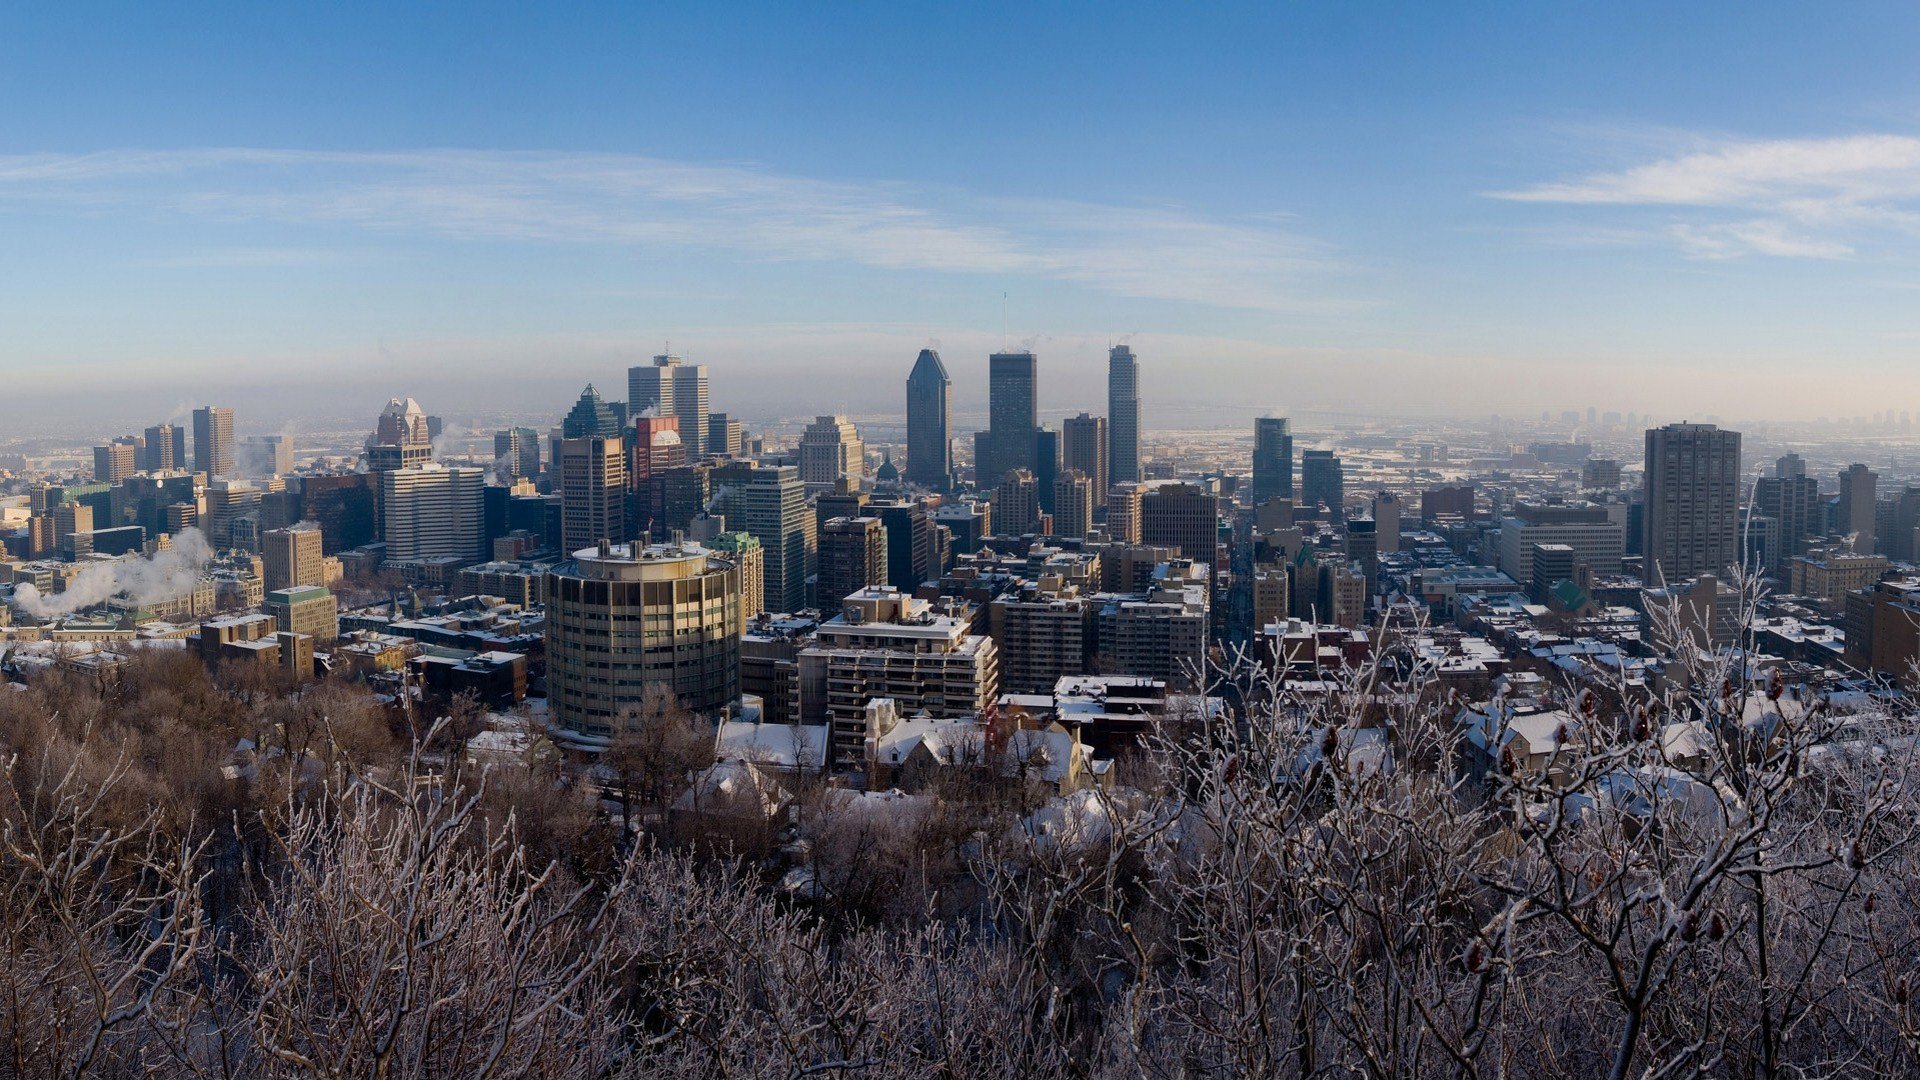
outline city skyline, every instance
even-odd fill
[[[1655,22],[1490,4],[1454,13],[1265,12],[1234,15],[1232,35],[1152,11],[895,14],[862,20],[765,8],[728,26],[724,42],[691,10],[649,19],[591,5],[563,24],[479,11],[439,50],[416,47],[447,30],[416,13],[361,7],[230,20],[214,35],[131,8],[82,39],[52,15],[24,14],[0,51],[0,91],[23,103],[0,132],[0,265],[17,283],[0,302],[13,333],[0,349],[0,377],[37,415],[62,422],[158,397],[192,401],[217,377],[242,412],[264,417],[286,395],[341,415],[355,411],[341,384],[377,383],[381,398],[457,380],[446,408],[490,412],[558,383],[607,379],[664,347],[740,375],[735,411],[762,417],[833,370],[833,407],[864,413],[888,403],[895,364],[937,340],[964,412],[983,397],[970,368],[1001,347],[1033,348],[1063,387],[1098,377],[1107,345],[1125,340],[1184,377],[1155,389],[1168,408],[1244,398],[1249,375],[1271,376],[1250,407],[1286,413],[1349,407],[1364,389],[1386,408],[1515,413],[1579,402],[1625,411],[1767,419],[1846,414],[1865,390],[1920,404],[1910,297],[1920,185],[1920,96],[1900,78],[1920,17],[1896,5],[1689,8]],[[821,71],[803,42],[831,33],[849,57]],[[632,51],[671,57],[673,75],[623,62]],[[944,48],[918,48],[931,19]]]

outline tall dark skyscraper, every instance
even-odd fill
[[[1676,583],[1704,573],[1722,574],[1738,560],[1738,521],[1740,497],[1740,432],[1720,430],[1713,424],[1678,423],[1645,431],[1644,578],[1650,583]]]
[[[231,408],[209,405],[192,411],[194,434],[194,471],[207,473],[210,479],[232,475],[235,468],[234,416]]]
[[[1109,464],[1107,482],[1111,484],[1137,482],[1142,479],[1139,449],[1139,434],[1138,363],[1129,346],[1121,345],[1110,348],[1108,382]]]
[[[562,429],[564,439],[619,438],[622,433],[622,426],[616,413],[601,397],[593,385],[588,384],[573,407],[563,420]]]
[[[1265,417],[1255,420],[1255,444],[1253,454],[1253,500],[1256,505],[1274,498],[1290,498],[1294,495],[1292,438],[1289,419]]]
[[[177,469],[187,469],[190,463],[186,447],[186,428],[164,424],[146,428],[141,460],[141,468],[150,471]]]
[[[1034,447],[1031,468],[1039,488],[1038,499],[1043,512],[1052,513],[1054,509],[1054,485],[1059,473],[1060,451],[1059,433],[1051,428],[1041,427],[1034,432]]]
[[[989,373],[989,436],[987,443],[990,459],[980,481],[982,487],[993,486],[1005,473],[1014,469],[1034,470],[1035,440],[1037,428],[1037,359],[1032,352],[1023,352],[991,354]]]
[[[1301,471],[1300,496],[1301,504],[1310,509],[1324,503],[1328,507],[1330,516],[1334,520],[1344,520],[1344,476],[1342,461],[1330,450],[1307,450],[1301,454]]]
[[[951,381],[937,353],[930,349],[922,349],[906,382],[908,457],[906,475],[910,482],[944,491],[952,485],[951,409]]]

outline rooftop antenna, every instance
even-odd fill
[[[1008,304],[1008,294],[1003,290],[1003,342],[1002,351],[1005,352],[1008,347],[1008,341],[1010,334],[1009,327]]]

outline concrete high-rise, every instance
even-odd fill
[[[885,584],[887,576],[888,534],[880,519],[873,517],[834,517],[820,528],[819,543],[817,593],[818,607],[824,611],[838,610],[840,603],[848,596],[872,586]]]
[[[810,493],[817,494],[832,491],[842,479],[847,479],[857,490],[864,476],[864,444],[855,425],[843,415],[826,416],[817,417],[802,433],[798,452],[800,476]]]
[[[670,688],[686,708],[711,717],[728,709],[739,694],[740,571],[732,560],[702,547],[598,545],[571,555],[548,572],[545,583],[547,682],[553,719],[579,742],[604,747],[622,726],[636,722],[631,715],[652,685]]]
[[[1091,528],[1095,489],[1085,473],[1077,469],[1068,469],[1061,472],[1054,482],[1053,505],[1053,535],[1063,537],[1084,538]]]
[[[627,458],[624,440],[617,435],[567,438],[562,440],[556,488],[561,496],[561,552],[569,553],[596,545],[601,540],[619,544],[627,540]]]
[[[1401,517],[1402,504],[1398,496],[1388,491],[1381,491],[1375,495],[1372,504],[1373,517],[1376,523],[1379,554],[1396,554],[1400,548]]]
[[[680,363],[680,358],[665,355],[654,357],[652,364],[631,366],[628,372],[628,409],[630,419],[648,416],[674,416],[675,412],[673,373]]]
[[[1839,473],[1839,492],[1836,527],[1842,533],[1851,537],[1851,550],[1857,554],[1872,554],[1877,551],[1876,524],[1877,475],[1864,464],[1856,463]]]
[[[117,484],[138,471],[139,447],[136,441],[130,437],[123,437],[93,448],[95,482]]]
[[[729,528],[747,531],[760,541],[764,552],[764,601],[769,611],[796,612],[807,606],[807,578],[813,573],[816,550],[816,523],[807,506],[804,486],[795,466],[768,466],[748,461],[735,461],[712,469],[711,480],[715,510],[724,515]]]
[[[707,435],[709,424],[709,380],[707,367],[702,364],[681,364],[673,369],[674,395],[674,413],[679,418],[682,440],[692,461],[698,461],[707,455]]]
[[[210,479],[228,476],[234,472],[234,414],[231,408],[208,405],[193,411],[192,418],[194,433],[194,471],[206,473]]]
[[[953,470],[951,419],[951,381],[937,353],[930,349],[922,349],[907,379],[907,479],[912,483],[943,491],[952,486]]]
[[[678,417],[680,438],[687,449],[690,461],[698,461],[706,454],[709,408],[709,385],[706,365],[686,365],[679,356],[663,354],[654,357],[651,365],[640,365],[629,368],[628,417],[651,415]]]
[[[1148,489],[1141,500],[1141,541],[1148,545],[1179,548],[1181,555],[1193,563],[1211,568],[1214,564],[1218,542],[1219,497],[1194,483],[1165,483]]]
[[[379,473],[379,502],[383,536],[389,562],[445,558],[480,560],[487,555],[484,521],[485,469],[452,467],[432,463]]]
[[[1031,351],[991,354],[989,361],[989,428],[986,442],[987,462],[976,464],[979,487],[994,487],[1006,473],[1015,469],[1035,470],[1035,434],[1038,429],[1037,406],[1037,359]]]
[[[1778,572],[1786,569],[1790,560],[1808,552],[1811,538],[1823,532],[1820,520],[1822,511],[1817,479],[1805,475],[1803,463],[1797,472],[1789,465],[1776,469],[1776,475],[1759,478],[1755,486],[1754,504],[1759,514],[1777,521],[1777,542],[1771,550],[1768,569]]]
[[[1110,485],[1142,481],[1139,445],[1140,419],[1137,360],[1128,345],[1110,347],[1108,378],[1108,421],[1110,426],[1108,481]]]
[[[323,536],[317,523],[305,521],[284,529],[267,530],[261,534],[262,577],[264,589],[269,592],[300,586],[325,586]]]
[[[1738,519],[1740,496],[1740,432],[1722,430],[1712,424],[1679,423],[1645,431],[1645,508],[1643,522],[1644,579],[1650,584],[1678,583],[1701,574],[1722,574],[1738,560]]]
[[[506,479],[528,479],[539,476],[541,467],[539,434],[534,428],[516,427],[497,431],[494,438],[494,453],[497,471]]]
[[[1033,531],[1037,528],[1040,512],[1037,484],[1032,473],[1022,468],[1007,472],[993,492],[992,515],[995,535],[1017,537]]]
[[[1061,432],[1061,470],[1079,470],[1093,486],[1093,507],[1104,506],[1110,485],[1109,474],[1111,448],[1109,426],[1106,418],[1083,412],[1077,416],[1064,419]]]
[[[144,435],[144,446],[140,464],[141,468],[148,471],[185,470],[189,468],[190,462],[187,452],[186,429],[169,424],[164,424],[146,428]]]
[[[1252,498],[1255,505],[1276,498],[1292,498],[1294,494],[1293,463],[1293,443],[1289,420],[1285,418],[1264,417],[1255,419],[1255,440],[1252,464]]]

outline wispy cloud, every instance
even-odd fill
[[[1491,193],[1495,198],[1528,203],[1662,208],[1685,219],[1670,222],[1665,235],[1689,254],[1717,259],[1752,254],[1802,258],[1842,259],[1891,236],[1909,238],[1920,233],[1920,137],[1874,134],[1825,138],[1718,141],[1684,153],[1618,171],[1602,172],[1571,180]]]
[[[751,260],[857,264],[882,269],[1027,276],[1072,282],[1120,295],[1279,311],[1301,305],[1303,278],[1335,262],[1328,246],[1283,229],[1270,214],[1223,221],[1179,208],[989,199],[895,183],[849,183],[786,175],[745,164],[694,164],[629,155],[447,150],[385,153],[228,149],[0,156],[0,203],[31,201],[239,222],[260,221],[349,225],[370,231],[469,240],[720,250]]]

